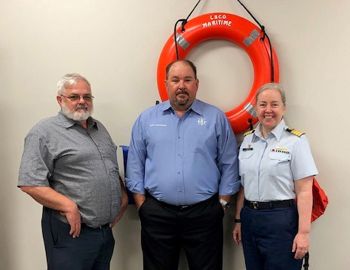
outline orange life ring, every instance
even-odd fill
[[[271,81],[270,57],[268,39],[261,40],[263,33],[259,27],[244,18],[232,14],[224,13],[208,13],[189,20],[186,25],[183,33],[180,26],[177,30],[178,50],[179,59],[183,59],[198,44],[208,40],[227,40],[232,42],[243,48],[250,58],[253,65],[254,75],[254,79],[252,87],[248,95],[244,101],[236,107],[226,112],[225,113],[233,129],[237,133],[241,133],[249,128],[249,119],[253,119],[253,124],[257,121],[253,111],[253,104],[256,92],[261,85]],[[165,69],[168,64],[176,59],[176,50],[172,34],[169,38],[163,48],[159,58],[157,70],[157,80],[160,97],[163,101],[168,99],[167,91],[164,83],[166,78]],[[279,78],[278,64],[277,55],[273,49],[274,73],[275,82],[278,82]]]

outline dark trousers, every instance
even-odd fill
[[[141,222],[141,237],[143,256],[144,270],[177,270],[178,268],[180,250],[183,248],[185,252],[190,270],[222,270],[223,230],[223,221],[224,212],[221,205],[218,200],[218,195],[193,206],[182,209],[164,204],[151,197],[147,197],[146,200],[139,210],[139,214]]]
[[[73,239],[71,235],[69,235],[70,227],[69,225],[59,220],[55,215],[52,210],[44,207],[43,209],[42,222],[42,230],[48,266],[48,270],[110,270],[110,262],[113,252],[115,243],[111,228],[107,225],[101,227],[96,229],[85,226],[87,225],[82,224],[81,232],[79,237]]]
[[[284,208],[280,208],[261,210],[257,210],[246,207],[243,208],[241,212],[242,230],[242,241],[246,266],[246,270],[300,270],[302,266],[302,260],[298,260],[294,259],[294,253],[292,253],[292,247],[293,241],[298,229],[298,214],[295,206]]]

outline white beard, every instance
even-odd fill
[[[92,114],[92,108],[91,111],[85,110],[71,111],[63,104],[62,103],[61,110],[62,112],[66,117],[75,121],[84,121],[88,119]]]

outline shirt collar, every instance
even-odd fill
[[[203,107],[201,102],[200,102],[196,99],[195,99],[192,104],[190,108],[191,110],[200,115],[203,115]]]
[[[272,130],[270,134],[272,134],[276,139],[278,141],[280,140],[284,130],[285,130],[287,126],[286,125],[284,119],[282,119],[278,125]],[[260,129],[261,123],[259,123],[255,130],[254,135],[255,136],[260,137],[258,138],[264,139],[261,133]]]
[[[195,99],[190,107],[187,111],[192,111],[200,115],[204,114],[202,112],[203,110],[200,102],[196,99]],[[165,112],[170,110],[174,112],[174,110],[171,105],[169,100],[166,101],[160,104],[161,108],[162,111]]]
[[[172,109],[171,104],[170,106],[170,101],[168,100],[166,101],[161,103],[157,106],[160,106],[160,109],[164,112],[165,112]]]
[[[77,121],[75,121],[67,117],[60,111],[58,114],[59,123],[64,127],[68,129],[75,125],[79,125],[81,124]],[[91,117],[90,117],[87,119],[88,123],[88,128],[94,127],[94,128],[98,129],[97,122]]]
[[[282,120],[280,122],[271,132],[276,138],[279,141],[281,139],[283,132],[286,128],[286,125],[284,120],[282,117]]]

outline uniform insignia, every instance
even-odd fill
[[[253,149],[251,145],[249,143],[248,146],[244,148],[242,148],[242,151],[252,151]]]
[[[250,130],[244,133],[243,135],[244,137],[248,135],[252,134],[256,131],[254,129],[252,130]]]
[[[288,154],[290,154],[289,149],[284,147],[277,147],[273,149],[270,150],[273,152]]]
[[[288,128],[285,130],[292,134],[296,136],[300,137],[306,133],[295,129],[292,129]]]

